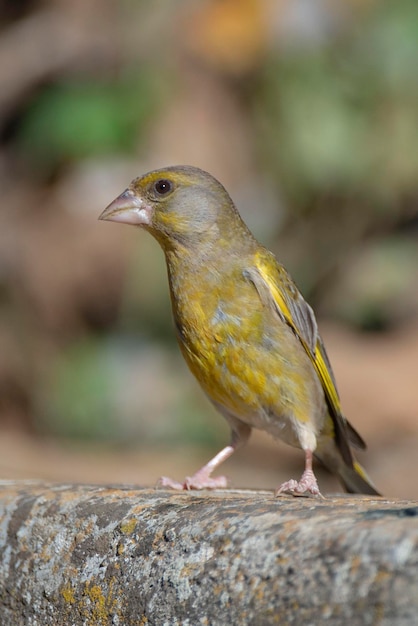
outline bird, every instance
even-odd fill
[[[99,219],[137,226],[149,232],[159,243],[165,255],[175,331],[182,355],[207,397],[228,422],[231,432],[230,442],[198,471],[180,482],[164,476],[160,480],[161,486],[178,490],[226,488],[226,476],[212,476],[213,472],[242,445],[246,443],[253,428],[261,430],[303,451],[305,463],[301,478],[287,480],[276,489],[275,494],[322,496],[313,467],[314,457],[339,478],[344,488],[351,493],[380,495],[351,449],[365,449],[365,442],[344,416],[333,372],[311,307],[304,299],[290,275],[271,252],[257,241],[241,217],[225,187],[209,173],[195,166],[180,165],[154,170],[136,178],[101,214]]]

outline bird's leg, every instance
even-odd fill
[[[313,452],[310,450],[305,450],[305,469],[299,481],[292,479],[283,483],[276,491],[276,495],[283,493],[289,493],[293,495],[304,495],[306,492],[316,496],[321,496],[315,475],[314,474],[312,466],[313,458]]]
[[[235,450],[246,442],[251,432],[251,428],[243,424],[238,430],[232,430],[231,443],[219,452],[207,463],[192,476],[186,477],[183,483],[178,482],[166,477],[161,477],[158,483],[159,486],[166,487],[178,490],[190,490],[226,488],[228,483],[226,476],[219,476],[212,478],[211,475],[216,468],[232,455]]]
[[[227,487],[227,480],[225,476],[211,477],[212,472],[224,461],[232,455],[235,449],[234,445],[228,445],[218,453],[206,464],[201,468],[192,476],[186,477],[183,483],[175,481],[168,477],[161,477],[159,481],[159,485],[178,490],[205,489],[214,489]]]

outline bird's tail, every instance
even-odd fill
[[[327,437],[321,437],[318,442],[318,446],[314,453],[316,458],[332,473],[337,475],[348,493],[353,493],[378,496],[381,495],[377,490],[368,476],[365,470],[355,458],[346,460],[344,460],[340,451],[337,447],[334,439]]]
[[[342,463],[338,469],[338,475],[348,493],[357,493],[377,496],[381,495],[374,486],[363,467],[354,459],[352,467]]]

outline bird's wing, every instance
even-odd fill
[[[330,414],[333,421],[336,441],[346,463],[352,465],[353,461],[347,438],[358,447],[365,447],[363,440],[343,416],[339,397],[333,372],[323,343],[319,335],[314,312],[304,299],[286,271],[276,260],[274,256],[265,252],[256,254],[254,266],[245,272],[256,288],[262,301],[268,306],[272,307],[283,321],[289,325],[300,341],[310,359],[321,382],[325,395]]]

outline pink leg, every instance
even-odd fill
[[[235,449],[232,445],[228,445],[223,449],[205,465],[200,469],[191,477],[186,477],[183,483],[178,482],[166,477],[160,478],[159,484],[162,486],[178,490],[205,489],[214,489],[227,487],[227,480],[225,476],[211,477],[212,472],[223,462],[232,455]]]
[[[318,496],[321,496],[315,475],[312,468],[313,454],[311,450],[305,450],[305,469],[299,481],[292,479],[282,484],[276,491],[276,495],[283,493],[289,493],[293,495],[301,495],[308,493]]]
[[[231,456],[236,449],[246,442],[251,432],[251,428],[241,423],[232,434],[231,443],[214,456],[210,461],[201,468],[191,477],[186,477],[183,483],[178,482],[166,477],[161,477],[158,483],[159,486],[166,487],[177,490],[190,490],[227,488],[227,479],[225,476],[211,477],[212,472],[227,459]]]

